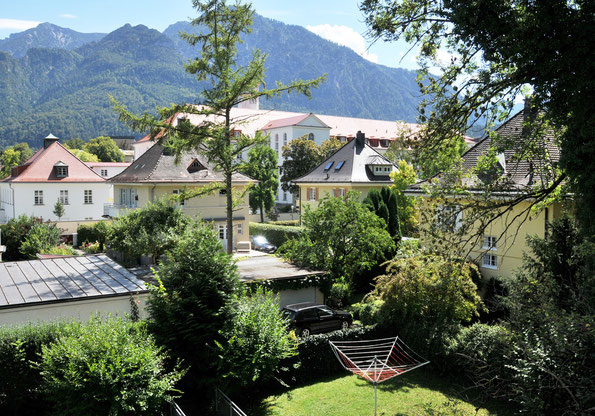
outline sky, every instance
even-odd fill
[[[21,0],[0,0],[0,39],[4,39],[11,34],[29,29],[43,22],[48,22],[84,33],[95,32],[108,33],[128,23],[134,25],[141,24],[162,31],[170,24],[196,16],[196,11],[192,7],[191,0]],[[371,45],[365,36],[366,28],[363,15],[358,8],[359,0],[251,0],[253,7],[258,14],[289,24],[302,26],[324,38],[349,47],[366,59],[386,66],[417,69],[415,53],[405,54],[410,47],[404,42],[387,43],[379,41]]]

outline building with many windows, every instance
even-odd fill
[[[41,218],[45,220],[56,221],[65,234],[75,233],[79,224],[102,219],[103,211],[103,204],[111,199],[111,186],[106,180],[60,144],[58,138],[50,134],[44,140],[42,148],[23,164],[12,168],[11,175],[0,182],[0,221],[4,222],[24,214]],[[64,215],[58,219],[53,212],[57,200],[64,204]]]

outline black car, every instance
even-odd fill
[[[264,236],[254,236],[250,238],[253,249],[260,251],[262,251],[268,253],[274,253],[277,249],[277,247],[269,242]]]
[[[290,328],[294,329],[299,335],[304,337],[314,333],[328,332],[339,329],[346,329],[351,325],[353,318],[349,312],[334,310],[326,306],[312,303],[291,304],[283,308],[282,312],[290,321]]]

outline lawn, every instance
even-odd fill
[[[378,385],[378,415],[390,416],[403,415],[511,415],[515,413],[500,403],[476,404],[459,394],[451,382],[445,381],[437,376],[429,368],[417,370]],[[264,400],[260,408],[248,413],[257,416],[303,416],[314,415],[337,416],[351,416],[374,415],[374,390],[371,384],[353,375],[346,375],[297,388],[275,396],[271,396]]]

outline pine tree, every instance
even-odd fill
[[[63,215],[64,215],[65,211],[64,205],[59,198],[55,203],[53,211],[54,215],[58,218],[58,222]]]

